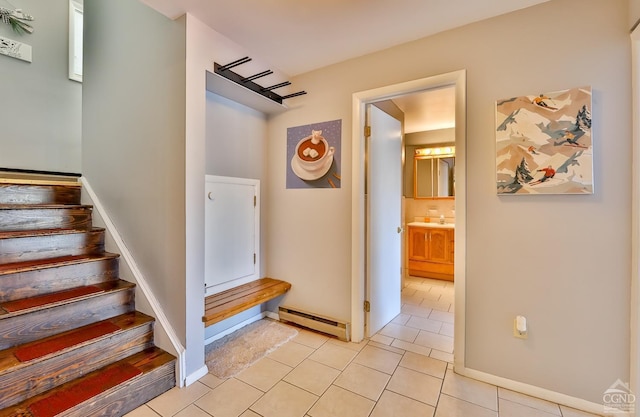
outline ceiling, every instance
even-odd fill
[[[252,51],[287,76],[293,76],[471,23],[545,2],[550,0],[286,0],[140,0],[170,18],[177,18],[187,12],[247,50]],[[407,133],[454,127],[454,88],[441,88],[392,99],[405,113],[405,129]]]
[[[450,128],[455,127],[455,86],[449,86],[451,87],[437,88],[394,98],[392,100],[404,113],[405,118],[404,122],[404,132],[409,133],[441,129]]]
[[[188,12],[221,34],[260,57],[288,76],[293,76],[457,27],[538,4],[548,0],[211,0],[140,0],[170,18],[176,18]]]

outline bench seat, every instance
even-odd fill
[[[285,293],[291,288],[291,284],[287,282],[270,278],[262,278],[245,284],[205,297],[205,313],[202,320],[207,327],[230,317],[250,308],[263,303],[279,296]]]

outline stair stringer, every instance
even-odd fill
[[[144,275],[138,266],[132,254],[128,249],[116,227],[86,177],[80,177],[83,187],[82,200],[88,199],[87,204],[93,205],[93,224],[105,228],[106,238],[105,242],[106,250],[121,254],[120,275],[127,281],[134,282],[140,290],[136,295],[136,304],[139,311],[154,317],[156,321],[154,328],[154,341],[157,346],[177,357],[176,366],[176,381],[179,387],[183,387],[187,379],[195,381],[194,377],[185,375],[186,365],[186,351],[177,334],[163,310],[161,305],[153,293]],[[150,307],[151,311],[145,311],[146,306]],[[116,248],[110,247],[114,244]]]

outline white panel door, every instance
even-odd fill
[[[371,135],[367,143],[368,166],[367,187],[367,271],[366,291],[367,299],[370,303],[370,311],[366,316],[366,331],[368,338],[378,331],[400,313],[401,303],[401,234],[402,148],[401,122],[374,106],[368,104],[369,125],[371,129]]]
[[[257,180],[250,180],[207,176],[205,192],[205,284],[208,294],[218,292],[228,288],[257,278],[258,273],[257,264],[257,229],[256,207],[254,200],[258,194],[256,187]]]

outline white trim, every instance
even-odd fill
[[[454,357],[455,365],[463,368],[465,357],[465,307],[466,207],[466,70],[461,70],[352,94],[352,141],[352,265],[351,306],[352,340],[357,343],[364,338],[364,324],[365,316],[362,308],[365,296],[365,243],[364,239],[365,221],[364,216],[365,210],[364,191],[365,167],[364,154],[365,146],[364,129],[366,104],[443,86],[455,85],[456,106],[455,110],[456,182],[456,195],[455,206],[456,214],[455,259],[455,320]]]
[[[83,189],[91,200],[94,208],[98,213],[102,219],[108,232],[113,239],[123,260],[124,260],[134,276],[137,285],[153,310],[157,323],[162,327],[172,344],[178,357],[176,373],[176,380],[181,388],[186,381],[184,374],[186,368],[185,357],[185,349],[180,342],[176,333],[165,314],[159,302],[151,290],[143,274],[137,265],[133,256],[129,250],[114,224],[89,183],[87,177],[81,177],[80,181],[83,183]]]
[[[637,329],[640,324],[640,261],[638,252],[640,248],[640,121],[638,117],[638,111],[640,111],[640,28],[636,27],[631,34],[632,60],[632,122],[633,126],[632,141],[632,243],[631,261],[632,271],[630,289],[631,293],[630,302],[630,387],[635,394],[640,393],[640,334]],[[636,416],[640,415],[640,407],[636,406]]]
[[[185,386],[188,386],[197,381],[208,373],[208,367],[205,365],[195,372],[189,375],[185,378]]]
[[[220,339],[225,336],[234,332],[235,331],[252,323],[262,319],[267,316],[267,312],[262,312],[249,318],[237,324],[206,339],[204,343],[205,346],[215,341]]]
[[[76,57],[76,49],[82,53],[83,34],[81,29],[79,35],[77,30],[82,28],[83,24],[83,0],[69,0],[69,31],[68,35],[69,43],[68,75],[70,80],[81,82],[83,81],[82,66],[83,56]],[[82,70],[76,73],[75,68],[78,62]],[[80,24],[81,28],[78,28],[78,24]],[[80,45],[76,45],[76,43],[80,43]]]
[[[455,372],[461,375],[483,382],[545,400],[564,405],[568,407],[600,415],[603,415],[603,405],[595,403],[549,390],[520,382],[504,378],[468,368],[456,367]]]

